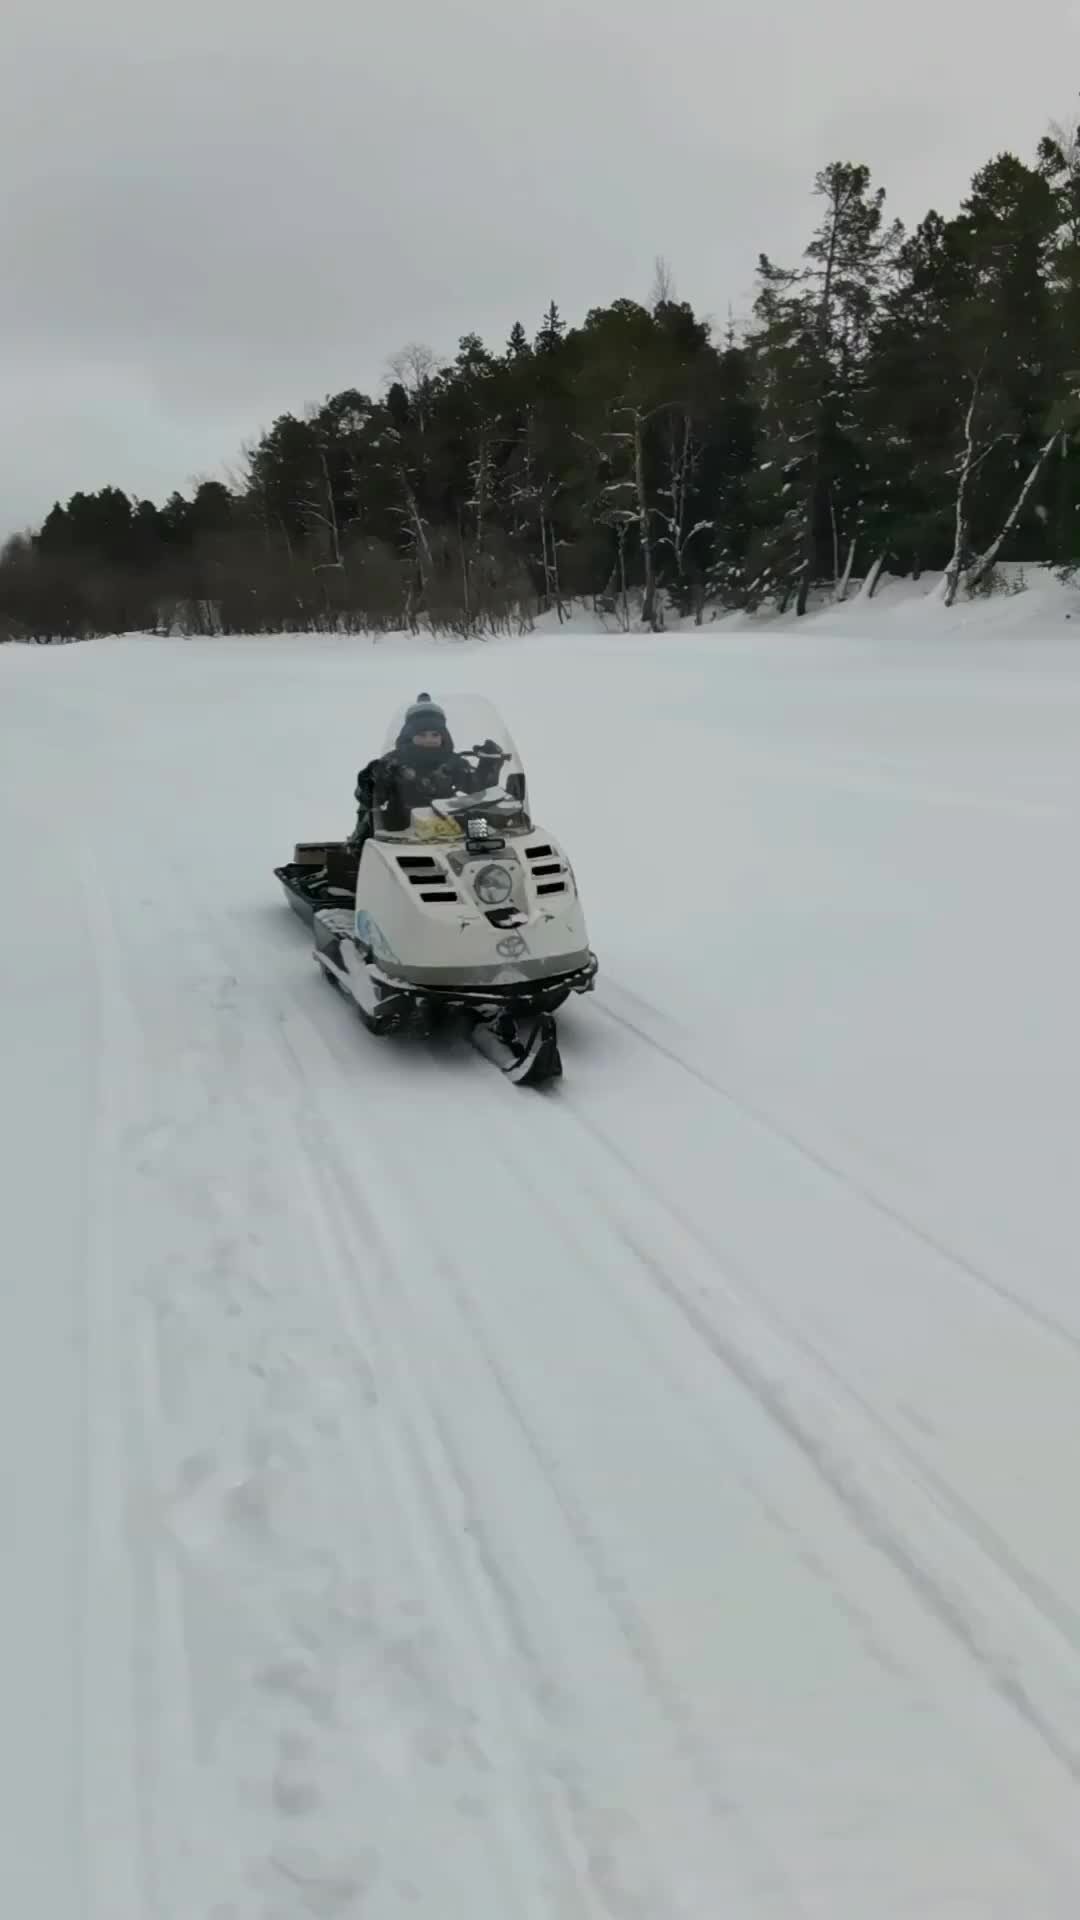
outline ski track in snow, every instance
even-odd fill
[[[372,1041],[312,966],[303,929],[273,899],[274,821],[294,838],[351,789],[350,733],[376,730],[405,679],[438,679],[428,655],[243,643],[214,649],[124,642],[52,656],[3,655],[7,833],[41,846],[4,956],[3,1214],[14,1284],[3,1346],[14,1574],[0,1601],[13,1704],[1,1746],[15,1846],[0,1874],[4,1910],[69,1913],[81,1920],[400,1920],[695,1920],[729,1911],[767,1920],[1072,1920],[1080,1891],[1080,1549],[1069,1527],[1069,1471],[1080,1437],[1080,1319],[1038,1241],[1027,1264],[1011,1256],[1019,1218],[987,1258],[977,1219],[942,1215],[941,1192],[885,1130],[856,1149],[850,1119],[817,1106],[817,1082],[753,1067],[753,1033],[695,1039],[689,1022],[716,987],[686,926],[686,1006],[662,1012],[611,891],[579,872],[604,973],[597,995],[565,1016],[566,1082],[540,1096],[510,1089],[467,1050]],[[921,790],[909,759],[838,759],[813,691],[822,743],[796,757],[733,733],[728,859],[736,899],[742,782],[763,798],[799,779],[839,835],[834,795],[879,797],[876,830],[904,882],[897,813],[953,809],[965,835],[1015,831],[1022,857],[1076,816],[1030,780],[978,789],[976,760]],[[671,639],[624,689],[657,726],[702,654]],[[611,652],[576,641],[579,705],[553,769],[609,708]],[[491,668],[507,708],[534,695],[537,652],[527,646],[447,663],[467,684]],[[776,669],[719,654],[708,670],[757,727]],[[336,730],[345,769],[312,779],[289,748],[329,758],[321,729],[346,686],[377,715]],[[852,900],[866,879],[863,848],[852,851]]]

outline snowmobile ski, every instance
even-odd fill
[[[473,1046],[513,1084],[537,1086],[562,1076],[562,1065],[558,1044],[556,1022],[551,1014],[541,1014],[535,1018],[522,1038],[519,1023],[510,1016],[500,1014],[493,1020],[478,1020],[469,1034]]]

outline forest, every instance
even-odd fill
[[[885,194],[862,165],[836,161],[815,177],[804,256],[790,265],[760,256],[752,313],[719,331],[679,297],[662,262],[648,301],[620,298],[568,326],[554,302],[533,332],[520,322],[498,349],[469,333],[447,363],[421,344],[400,351],[378,396],[347,388],[298,413],[284,412],[246,449],[232,485],[211,479],[158,505],[110,486],[56,503],[39,529],[12,537],[0,555],[0,632],[41,639],[159,628],[191,633],[423,628],[466,635],[513,630],[586,601],[626,628],[767,605],[804,613],[813,594],[872,593],[881,574],[942,573],[944,599],[994,590],[999,557],[1069,569],[1080,563],[1080,135],[1057,128],[1041,140],[1033,165],[1005,152],[980,169],[954,216],[931,211],[912,231],[887,218]]]

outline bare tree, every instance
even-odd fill
[[[663,439],[664,472],[657,493],[659,504],[652,511],[660,529],[656,543],[659,548],[666,548],[671,557],[675,579],[674,591],[681,613],[688,611],[691,594],[690,559],[692,546],[702,533],[713,531],[712,519],[702,519],[691,525],[689,521],[690,498],[699,463],[699,452],[691,412],[684,405],[674,404],[667,409]]]
[[[1055,447],[1064,443],[1063,431],[1056,427],[1054,431],[1045,441],[1021,486],[1010,510],[997,536],[975,561],[965,576],[965,588],[972,593],[990,574],[1005,543],[1011,534]]]
[[[654,261],[654,275],[649,300],[649,304],[654,313],[661,307],[673,304],[677,296],[673,273],[669,263],[665,256],[658,254]]]
[[[1016,441],[1015,431],[992,431],[984,387],[984,364],[968,376],[969,392],[962,433],[962,444],[954,472],[956,480],[953,549],[939,591],[946,607],[953,606],[962,582],[970,590],[989,574],[1006,537],[1012,529],[1058,437],[1058,430],[1050,437],[1028,475],[1000,535],[979,559],[969,566],[972,485],[979,470],[1000,445]]]
[[[391,356],[387,364],[390,377],[403,387],[413,406],[421,431],[426,431],[429,420],[432,387],[439,370],[437,357],[431,348],[421,342],[411,342]]]
[[[957,485],[954,508],[954,534],[952,555],[945,572],[940,591],[945,605],[951,607],[956,599],[968,546],[969,497],[972,480],[978,466],[991,450],[988,446],[981,453],[977,452],[976,418],[981,388],[981,373],[971,374],[969,400],[965,415],[962,448],[956,470]]]

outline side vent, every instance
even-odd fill
[[[526,849],[531,876],[536,886],[536,893],[540,896],[565,893],[568,889],[565,870],[554,848],[548,844],[539,844]]]
[[[398,863],[410,887],[446,887],[446,875],[440,863],[430,852],[399,852]],[[427,900],[427,893],[421,893],[421,899]],[[452,899],[458,899],[454,892]]]
[[[413,887],[420,889],[420,898],[426,904],[449,904],[457,902],[459,898],[457,891],[447,885],[445,871],[439,860],[430,855],[398,854],[397,864]]]

